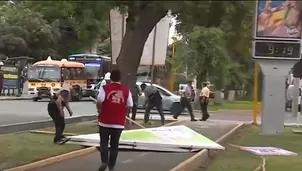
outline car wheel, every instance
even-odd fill
[[[171,108],[170,109],[171,114],[181,114],[179,113],[183,112],[184,108],[179,102],[174,102],[176,103],[173,103]]]

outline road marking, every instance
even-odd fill
[[[142,157],[148,154],[148,152],[146,152],[138,154],[139,157]]]
[[[122,161],[123,164],[126,164],[132,162],[134,161],[131,159],[126,160]]]

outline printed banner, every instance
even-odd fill
[[[154,147],[158,147],[158,149],[167,148],[177,147],[181,148],[204,149],[217,149],[224,150],[224,147],[211,140],[204,136],[185,126],[181,125],[182,126],[159,127],[155,128],[151,128],[132,130],[127,130],[122,133],[120,140],[120,144],[124,145],[127,144],[134,144],[140,147],[144,147],[150,149],[147,147],[152,147],[152,149],[157,149]],[[90,134],[86,135],[73,136],[71,137],[71,141],[84,143],[82,142],[93,143],[99,143],[100,139],[98,134]]]
[[[257,0],[258,3],[256,16],[255,37],[285,39],[301,39],[301,23],[299,17],[300,12],[302,8],[302,2],[297,0],[280,0],[276,1],[268,0]]]
[[[254,153],[254,154],[263,156],[268,155],[272,155],[279,156],[277,155],[290,156],[294,156],[299,154],[290,151],[275,147],[240,147],[240,149],[248,152]]]

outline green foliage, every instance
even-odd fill
[[[7,4],[3,4],[0,8],[0,23],[0,52],[5,55],[10,57],[15,56],[19,56],[24,55],[33,56],[39,59],[43,56],[50,55],[54,55],[56,47],[57,42],[60,35],[59,31],[55,24],[56,23],[50,24],[45,21],[40,13],[34,12],[26,8],[21,4],[13,5]]]
[[[177,31],[184,37],[189,38],[191,33],[194,32],[194,26],[200,26],[208,28],[219,28],[224,33],[223,37],[224,45],[224,50],[225,48],[230,59],[226,60],[224,65],[218,66],[210,72],[208,77],[211,81],[216,82],[216,86],[219,87],[225,85],[230,88],[240,87],[243,84],[250,84],[249,80],[252,78],[252,69],[250,64],[252,60],[251,55],[252,28],[254,8],[254,2],[250,1],[195,1],[197,2],[187,1],[186,4],[177,15],[178,24],[176,26]],[[191,58],[192,61],[189,68],[195,63],[196,59]],[[183,66],[179,66],[178,70],[183,72]],[[205,68],[205,65],[200,65],[199,68]],[[182,51],[182,49],[177,49],[177,52]],[[187,54],[190,50],[186,50]],[[206,41],[205,39],[200,41]]]
[[[78,2],[70,1],[17,1],[13,3],[2,2],[0,5],[1,20],[0,31],[0,52],[10,57],[17,56],[26,55],[34,57],[37,60],[45,59],[49,55],[54,56],[54,58],[64,58],[70,54],[75,53],[80,53],[89,49],[96,41],[101,43],[110,36],[109,23],[109,12],[112,4],[108,2],[76,1]]]
[[[109,11],[111,8],[111,4],[107,2],[80,1],[44,1],[34,2],[29,1],[25,3],[26,6],[35,11],[39,12],[43,15],[44,19],[51,23],[57,23],[60,30],[61,36],[59,41],[59,45],[58,52],[61,56],[65,57],[72,53],[82,52],[86,49],[90,48],[94,42],[101,40],[102,41],[107,39],[110,35],[109,25],[108,21],[109,17]]]
[[[176,65],[180,67],[178,69],[185,69],[182,67],[187,67],[186,69],[188,73],[200,76],[203,81],[207,81],[209,73],[212,78],[219,78],[214,80],[217,86],[223,86],[225,82],[222,76],[227,72],[223,71],[225,66],[229,59],[228,54],[225,48],[225,43],[223,39],[224,37],[224,33],[221,29],[217,28],[207,28],[198,26],[193,28],[193,31],[177,43],[176,61]]]

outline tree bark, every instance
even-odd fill
[[[126,32],[122,42],[122,46],[117,60],[117,65],[120,70],[122,74],[122,83],[130,87],[135,82],[137,70],[138,66],[139,66],[145,43],[149,35],[156,24],[167,14],[167,10],[162,9],[160,10],[153,4],[149,4],[140,9],[136,17],[135,13],[128,13],[128,17],[126,25]],[[137,16],[139,20],[135,21],[135,19]]]

